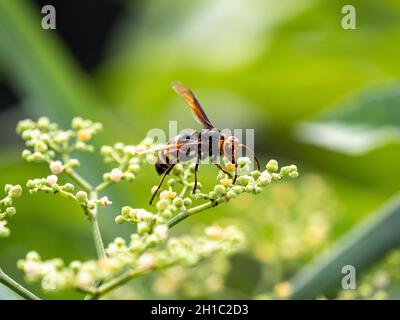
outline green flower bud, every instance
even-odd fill
[[[11,188],[14,186],[10,184],[6,184],[4,188],[4,192],[8,194],[11,189]]]
[[[11,197],[7,197],[2,200],[2,204],[7,207],[12,205],[12,201]]]
[[[187,207],[191,206],[192,202],[192,201],[189,197],[185,197],[187,198],[184,198],[184,206]]]
[[[16,185],[11,187],[8,193],[11,197],[15,198],[19,198],[22,194],[22,187],[20,185]]]
[[[275,160],[271,160],[267,163],[266,168],[267,170],[271,172],[277,172],[278,170],[278,162]]]
[[[26,130],[33,129],[35,128],[35,124],[31,119],[27,119],[25,120],[19,121],[17,125],[17,129],[16,130],[18,134],[19,134]]]
[[[40,261],[41,259],[40,255],[35,251],[31,251],[29,252],[28,252],[26,256],[26,260],[33,261]]]
[[[132,209],[128,206],[124,206],[123,208],[122,206],[121,213],[123,218],[126,219],[130,219],[131,216],[130,216]]]
[[[115,217],[115,223],[118,224],[123,224],[125,221],[124,217],[121,215],[119,215]]]
[[[141,222],[137,224],[137,230],[139,234],[143,235],[149,233],[150,229],[149,225],[147,225],[149,224],[145,222]]]
[[[47,129],[50,123],[50,122],[49,118],[45,117],[40,117],[37,122],[39,128],[42,129]]]
[[[256,179],[262,174],[258,171],[253,171],[249,174],[255,179]]]
[[[196,200],[201,200],[204,196],[205,195],[199,192],[198,193],[192,194],[190,195]]]
[[[131,163],[128,168],[129,171],[135,173],[137,173],[140,169],[140,165],[139,165],[135,163]]]
[[[132,181],[135,179],[135,175],[134,174],[130,172],[126,172],[125,174],[124,172],[124,177],[126,180],[131,182]]]
[[[168,208],[172,213],[176,213],[178,210],[178,208],[174,205],[169,205]]]
[[[224,186],[219,184],[214,187],[214,191],[217,196],[220,196],[224,194],[225,192],[226,191]]]
[[[182,173],[184,169],[182,165],[182,164],[179,163],[175,165],[173,169],[173,173],[176,175],[178,175]]]
[[[81,269],[82,263],[80,261],[74,260],[75,261],[71,261],[71,263],[69,265],[70,268],[75,271],[79,271],[80,267]]]
[[[177,197],[173,200],[173,205],[178,208],[180,208],[184,205],[184,201],[181,199],[183,198]]]
[[[67,162],[67,166],[71,168],[75,168],[79,167],[80,163],[78,159],[71,159]]]
[[[231,190],[237,194],[239,194],[243,192],[243,187],[239,186],[235,186],[232,188],[233,189]]]
[[[249,193],[254,192],[255,188],[255,186],[251,185],[247,185],[244,189],[245,191]]]
[[[232,190],[231,190],[227,192],[227,195],[226,195],[228,199],[232,199],[236,197],[237,197],[238,194],[236,193]]]
[[[169,204],[169,201],[165,199],[162,199],[158,201],[156,205],[157,209],[161,211],[167,208]]]
[[[238,166],[243,167],[249,165],[251,161],[250,160],[249,158],[245,157],[242,157],[238,158],[237,162]]]
[[[296,171],[292,171],[290,174],[289,172],[289,176],[292,178],[297,178],[299,175],[300,174]]]
[[[103,180],[106,181],[110,181],[110,173],[104,173],[103,176]]]
[[[162,217],[166,219],[168,219],[172,218],[173,214],[170,209],[167,209],[162,212]]]
[[[86,192],[82,191],[78,191],[76,194],[76,198],[79,203],[83,203],[88,201],[88,196]]]
[[[69,183],[66,183],[65,185],[61,187],[61,189],[67,192],[73,192],[75,188],[73,184]]]
[[[24,149],[22,153],[22,157],[24,160],[28,160],[28,156],[29,158],[32,154],[32,152],[30,150],[26,149],[25,150]]]
[[[210,198],[214,200],[218,198],[218,196],[216,192],[214,191],[210,191],[212,192],[208,192],[210,193],[208,194]]]
[[[100,151],[103,156],[108,156],[112,155],[113,152],[113,148],[110,146],[104,145],[106,146],[102,146],[101,148],[101,151]]]
[[[271,183],[272,179],[272,175],[267,171],[264,171],[258,179],[257,183],[258,183],[259,186],[265,186]]]
[[[249,176],[241,176],[237,178],[237,183],[242,186],[244,186],[248,185],[248,184],[250,181],[251,180]]]
[[[16,209],[13,207],[8,207],[5,212],[6,212],[7,217],[11,217],[15,215],[16,213]]]
[[[26,187],[30,189],[35,188],[36,186],[36,185],[33,180],[28,180],[26,184]]]
[[[280,175],[283,177],[288,175],[292,170],[290,167],[291,166],[285,166],[283,167],[282,167],[280,171]]]
[[[5,238],[9,236],[10,235],[10,231],[9,228],[5,227],[1,227],[3,228],[0,228],[0,238]]]
[[[35,144],[34,148],[36,152],[44,153],[48,149],[46,144],[44,142],[40,141],[39,141]]]
[[[83,119],[80,117],[75,117],[72,119],[71,126],[74,129],[80,129],[82,127],[83,123]]]
[[[281,178],[280,174],[274,173],[272,173],[272,181],[277,181],[281,179]]]
[[[126,243],[126,242],[122,237],[119,237],[115,238],[113,242],[119,247],[123,247]]]
[[[34,152],[31,157],[32,161],[37,162],[41,162],[45,159],[43,154],[39,152]]]

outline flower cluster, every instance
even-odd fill
[[[77,117],[72,120],[71,129],[67,130],[60,129],[56,123],[52,123],[47,117],[40,117],[37,122],[27,119],[19,122],[17,126],[17,132],[22,138],[28,148],[22,152],[22,157],[29,162],[49,162],[51,173],[58,174],[70,168],[75,168],[80,165],[78,159],[65,159],[65,164],[56,159],[57,154],[62,156],[70,154],[76,151],[94,151],[94,146],[88,143],[92,138],[94,134],[98,133],[102,128],[102,124]]]
[[[60,195],[76,202],[92,223],[93,236],[98,258],[84,262],[74,261],[66,265],[61,259],[42,260],[38,253],[31,252],[17,264],[24,272],[28,281],[40,281],[44,290],[74,289],[87,293],[93,298],[98,298],[131,279],[159,270],[173,267],[194,266],[209,256],[231,254],[240,248],[244,238],[241,232],[232,226],[222,227],[217,224],[205,228],[204,234],[199,236],[170,237],[170,229],[176,224],[192,215],[213,207],[223,202],[227,202],[243,193],[258,194],[271,183],[287,177],[298,177],[297,167],[293,165],[280,168],[275,160],[269,161],[264,171],[251,171],[249,159],[245,157],[237,159],[237,164],[225,163],[225,168],[217,174],[218,183],[207,192],[199,181],[195,192],[193,192],[195,181],[195,164],[190,162],[176,164],[165,185],[160,191],[154,211],[124,206],[114,221],[118,224],[127,222],[135,225],[137,231],[132,234],[129,242],[119,236],[105,248],[102,241],[100,229],[97,221],[98,207],[109,207],[112,203],[106,195],[100,197],[99,194],[115,183],[125,180],[132,181],[143,165],[154,159],[154,153],[159,148],[152,139],[145,139],[137,145],[126,145],[120,142],[110,146],[101,146],[101,153],[106,163],[112,165],[111,170],[103,174],[103,181],[96,186],[89,182],[75,170],[79,165],[79,160],[71,157],[78,151],[93,151],[95,147],[87,143],[102,128],[101,124],[79,118],[73,118],[70,130],[62,130],[46,118],[41,118],[36,122],[27,119],[18,124],[17,131],[23,138],[28,149],[23,151],[23,156],[27,161],[48,163],[50,172],[47,177],[28,180],[26,185],[30,193],[43,192]],[[71,181],[60,183],[60,174]],[[233,177],[235,171],[239,174],[235,183]],[[16,187],[9,187],[6,192],[10,192]]]
[[[143,152],[147,150],[153,145],[153,139],[149,138],[146,138],[137,145],[126,145],[120,142],[110,146],[106,145],[101,147],[101,153],[104,158],[104,161],[114,166],[111,170],[103,175],[104,183],[111,182],[117,183],[123,180],[129,181],[133,181],[135,178],[145,160],[150,161],[151,154],[146,154]]]
[[[156,204],[157,213],[153,214],[143,209],[136,209],[126,206],[122,208],[120,215],[115,218],[118,224],[126,222],[137,224],[137,228],[139,233],[151,232],[156,225],[163,224],[171,225],[175,223],[174,218],[185,217],[198,212],[198,206],[194,205],[195,200],[205,200],[209,207],[215,206],[222,202],[226,202],[244,193],[258,194],[268,185],[273,182],[288,176],[293,178],[298,176],[297,167],[293,165],[284,167],[279,170],[277,161],[273,160],[269,161],[264,171],[250,171],[250,159],[246,157],[238,158],[237,164],[239,177],[234,185],[233,178],[221,170],[216,177],[219,182],[210,192],[202,192],[203,186],[198,181],[196,192],[192,192],[194,186],[193,177],[195,164],[189,163],[177,164],[171,172],[171,176],[166,183],[167,187],[162,190],[159,195],[159,199]],[[229,162],[225,164],[226,171],[233,174],[234,170],[234,166]],[[156,191],[156,186],[152,189],[152,193]]]
[[[333,240],[333,232],[341,219],[338,199],[325,180],[317,174],[306,174],[295,183],[288,181],[281,183],[272,183],[260,199],[245,193],[231,203],[229,208],[224,215],[215,216],[213,223],[221,225],[238,225],[246,238],[246,247],[240,256],[248,263],[247,257],[251,257],[251,263],[257,265],[260,271],[259,280],[254,290],[255,298],[264,299],[288,298],[293,290],[291,285],[286,279],[301,265],[305,264],[325,248],[329,247]],[[176,267],[154,275],[149,279],[145,278],[146,286],[142,282],[133,284],[138,287],[142,285],[148,290],[135,291],[133,296],[129,288],[115,292],[113,297],[120,298],[153,299],[157,298],[182,299],[188,298],[201,299],[224,299],[228,294],[230,298],[239,299],[246,293],[240,286],[232,288],[232,278],[236,272],[228,258],[219,256],[201,264],[194,269],[187,269]],[[212,234],[218,234],[218,228],[209,228]]]
[[[29,252],[24,259],[18,262],[18,267],[25,272],[27,281],[41,281],[43,289],[48,290],[74,289],[90,293],[92,285],[99,281],[105,282],[116,275],[123,274],[128,270],[130,275],[139,275],[174,266],[196,265],[200,261],[214,254],[219,253],[226,255],[232,253],[240,247],[244,241],[241,232],[234,227],[222,228],[219,237],[212,236],[206,231],[203,236],[192,237],[186,236],[179,238],[167,238],[167,229],[159,228],[153,234],[142,237],[138,234],[133,234],[129,244],[123,238],[116,238],[106,249],[108,257],[101,260],[90,260],[86,262],[72,261],[68,266],[60,259],[55,259],[43,261],[37,252]]]
[[[16,210],[13,206],[13,200],[20,197],[22,193],[22,189],[20,185],[13,185],[7,184],[4,189],[4,190],[7,195],[2,199],[0,199],[0,238],[4,238],[10,236],[10,228],[6,227],[7,223],[6,219],[11,217],[16,214]]]

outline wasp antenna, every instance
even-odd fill
[[[244,148],[252,154],[253,158],[255,161],[257,165],[258,170],[260,170],[261,167],[260,166],[259,160],[257,158],[255,154],[250,148],[243,144],[239,144],[240,147]]]

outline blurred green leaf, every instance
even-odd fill
[[[341,280],[346,275],[341,273],[343,266],[348,265],[354,266],[358,275],[363,271],[374,264],[391,250],[400,244],[400,195],[397,195],[394,199],[348,233],[345,237],[338,241],[336,245],[321,256],[314,262],[296,275],[291,281],[294,288],[292,299],[311,299],[316,297],[321,294],[333,294],[341,289]]]
[[[313,122],[306,123],[301,125],[298,130],[300,138],[304,141],[334,150],[352,154],[361,154],[388,143],[400,141],[400,85],[397,83],[389,86],[374,88],[368,88],[364,90],[356,96],[332,108],[328,114],[322,116]]]

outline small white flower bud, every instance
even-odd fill
[[[109,197],[105,196],[101,198],[100,201],[101,206],[105,208],[106,207],[107,207],[111,204],[113,203],[107,198]]]
[[[135,146],[129,145],[127,146],[125,146],[124,149],[124,153],[128,154],[129,155],[134,155],[136,151],[136,150]]]
[[[123,172],[119,169],[117,168],[115,168],[111,170],[110,175],[110,180],[114,182],[120,182],[123,176]]]
[[[271,160],[267,163],[266,168],[267,170],[271,172],[276,172],[278,169],[278,162],[275,160]]]
[[[51,186],[57,183],[58,181],[58,177],[55,175],[49,175],[46,179],[47,184]]]
[[[20,185],[16,185],[11,187],[8,193],[12,198],[19,198],[22,194],[22,187]]]
[[[138,260],[138,266],[144,269],[152,269],[155,265],[155,259],[153,255],[148,253],[144,253]]]
[[[90,287],[94,280],[92,275],[88,272],[84,271],[80,271],[77,276],[77,280],[79,287],[83,288],[87,288]]]
[[[63,172],[64,168],[62,163],[60,162],[62,161],[54,161],[52,162],[51,162],[49,167],[51,172],[54,174],[59,174]]]
[[[119,247],[113,242],[111,243],[110,243],[106,249],[107,254],[111,257],[112,257],[116,256],[119,252]]]
[[[84,191],[78,191],[76,194],[76,198],[79,203],[83,203],[87,201],[88,200],[88,196],[86,192]]]
[[[160,239],[165,240],[168,236],[168,226],[164,225],[159,225],[154,228],[154,234],[156,234]]]

